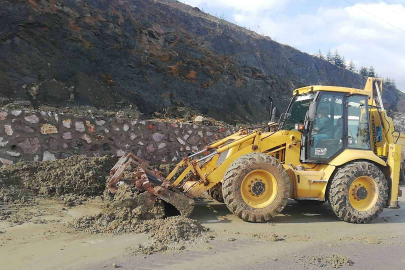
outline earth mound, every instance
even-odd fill
[[[0,186],[2,190],[6,187],[9,189],[14,186],[19,188],[19,190],[27,189],[43,195],[59,195],[72,193],[72,194],[92,196],[99,195],[104,191],[105,187],[106,179],[109,175],[109,170],[113,167],[118,158],[108,156],[91,158],[79,156],[73,156],[66,159],[36,162],[31,163],[27,162],[20,162],[16,164],[4,166],[0,168]]]
[[[196,241],[202,237],[202,233],[208,230],[195,220],[178,216],[169,217],[165,218],[165,207],[163,202],[147,192],[140,193],[127,185],[122,184],[112,198],[111,202],[105,205],[104,209],[99,214],[91,216],[84,216],[76,219],[67,224],[67,227],[90,233],[111,233],[115,234],[130,233],[149,233],[152,242],[146,245],[140,245],[135,249],[135,253],[149,254],[170,249],[184,249],[183,243]]]

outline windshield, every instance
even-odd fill
[[[305,117],[309,106],[313,99],[315,95],[316,94],[305,94],[307,95],[296,96],[293,100],[288,112],[286,113],[285,118],[283,122],[282,128],[286,130],[291,130],[295,129],[295,124],[304,124]]]

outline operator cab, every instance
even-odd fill
[[[354,149],[371,150],[369,121],[368,108],[368,95],[355,94],[351,95],[346,92],[321,91],[321,90],[304,93],[294,96],[280,124],[281,129],[290,130],[298,130],[302,132],[301,149],[301,161],[315,163],[327,163],[346,149]]]

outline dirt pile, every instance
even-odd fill
[[[101,195],[105,188],[106,179],[117,158],[113,157],[90,158],[78,156],[74,156],[67,159],[50,161],[35,162],[31,163],[25,162],[20,162],[16,164],[0,167],[0,220],[7,221],[13,224],[22,224],[26,222],[43,223],[41,219],[42,213],[37,206],[38,196],[57,196],[66,206],[70,207],[82,204],[91,196]]]
[[[66,159],[30,163],[26,162],[20,162],[14,165],[4,166],[0,168],[0,187],[5,187],[9,188],[13,186],[19,189],[27,189],[43,195],[59,195],[73,193],[73,194],[90,196],[99,195],[105,190],[106,177],[109,175],[109,171],[117,161],[117,157],[99,157],[91,158],[79,156],[73,156]]]
[[[163,218],[165,214],[164,209],[164,205],[162,201],[158,200],[148,192],[140,193],[127,185],[124,184],[119,187],[117,191],[113,196],[111,202],[106,204],[102,211],[98,215],[88,216],[84,216],[74,220],[68,224],[68,227],[91,233],[111,233],[118,234],[138,231],[142,221],[146,220]]]
[[[201,236],[206,229],[199,223],[195,220],[178,216],[170,217],[163,220],[154,220],[145,222],[146,227],[152,228],[151,232],[151,236],[155,241],[166,245],[182,241],[186,241],[194,239]]]
[[[106,205],[99,215],[85,216],[76,219],[67,224],[67,227],[91,233],[111,233],[115,234],[130,233],[150,233],[151,243],[147,245],[140,245],[132,251],[136,253],[150,254],[156,252],[164,251],[170,249],[184,249],[183,243],[191,241],[192,242],[201,237],[206,229],[200,224],[197,221],[179,216],[164,219],[165,215],[165,207],[163,202],[146,192],[140,193],[124,183],[113,196],[111,202]]]
[[[139,245],[134,251],[134,253],[150,254],[170,250],[184,250],[188,244],[189,245],[199,242],[204,242],[203,232],[209,231],[208,229],[202,226],[198,221],[180,216],[175,216],[164,219],[154,220],[150,220],[143,222],[142,226],[139,226],[137,232],[141,233],[144,232],[149,232],[152,240],[151,244]]]
[[[353,261],[348,257],[342,255],[336,254],[329,254],[327,255],[309,256],[305,256],[299,259],[299,261],[320,267],[328,267],[339,268],[347,266],[350,266],[354,265]]]
[[[23,189],[18,186],[13,185],[11,186],[1,186],[0,189],[0,205],[1,205],[5,203],[22,203],[20,204],[30,203],[35,200],[35,195],[33,191],[27,189]]]
[[[29,210],[31,205],[32,206],[36,205],[36,199],[35,195],[33,191],[18,187],[19,186],[0,186],[0,221],[7,221],[13,224],[19,225],[32,220],[41,214],[37,212],[35,213]]]

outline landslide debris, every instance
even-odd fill
[[[18,189],[22,190],[26,189],[42,195],[54,195],[71,194],[91,196],[99,195],[104,191],[105,187],[106,178],[109,174],[109,170],[113,167],[118,158],[109,156],[99,157],[91,157],[73,156],[66,159],[62,159],[49,161],[33,162],[20,162],[16,164],[4,166],[0,168],[0,187],[5,188],[9,188],[13,186]]]
[[[148,244],[135,247],[133,251],[137,253],[149,254],[170,249],[176,249],[181,250],[185,248],[184,244],[193,243],[202,240],[203,232],[208,230],[197,221],[179,216],[165,218],[165,206],[163,202],[147,192],[140,192],[126,184],[121,184],[115,194],[110,194],[106,188],[109,172],[118,159],[114,157],[89,158],[78,156],[74,156],[67,159],[32,163],[21,162],[14,165],[5,166],[0,168],[0,220],[5,220],[15,224],[21,224],[26,222],[43,223],[48,222],[40,217],[44,215],[45,208],[36,207],[38,196],[44,197],[57,196],[68,207],[85,203],[89,196],[97,196],[103,194],[106,202],[100,213],[96,215],[79,217],[70,222],[65,226],[81,231],[92,233],[111,233],[115,234],[130,233],[148,233],[151,240]]]
[[[134,253],[151,254],[156,252],[160,252],[168,250],[184,250],[188,244],[189,245],[199,242],[204,242],[203,232],[209,231],[208,229],[201,225],[198,221],[180,216],[176,216],[172,217],[169,217],[165,219],[153,220],[144,221],[137,232],[149,232],[152,243],[144,245],[140,245],[134,250]]]
[[[198,240],[207,229],[195,220],[178,216],[165,218],[165,210],[164,203],[147,192],[140,193],[127,185],[122,183],[112,198],[110,203],[106,204],[99,215],[85,216],[76,219],[67,224],[67,227],[90,233],[111,233],[115,234],[130,233],[149,233],[152,243],[145,245],[140,245],[134,249],[135,253],[149,254],[170,249],[184,249],[183,243]]]
[[[122,184],[114,195],[111,202],[106,204],[99,214],[90,216],[84,216],[76,219],[69,223],[68,227],[91,233],[110,233],[119,234],[139,231],[139,227],[144,220],[157,219],[163,218],[165,214],[163,202],[146,192],[140,193],[125,184]]]
[[[227,126],[228,124],[223,121],[219,121],[211,117],[209,117],[189,108],[180,106],[171,106],[153,114],[152,117],[155,121],[160,121],[180,123],[192,123],[209,126]]]
[[[9,222],[13,224],[22,224],[26,222],[43,223],[44,221],[40,219],[45,210],[38,206],[38,196],[53,197],[57,196],[66,206],[70,207],[82,204],[91,196],[101,195],[105,188],[106,179],[117,158],[108,156],[102,157],[91,158],[79,156],[73,156],[66,159],[60,160],[35,162],[31,163],[25,162],[20,162],[16,164],[0,167],[0,220]]]
[[[350,266],[354,265],[354,262],[348,257],[338,254],[326,254],[328,255],[308,256],[304,256],[298,259],[299,261],[319,267],[327,267],[340,268],[346,266]]]

